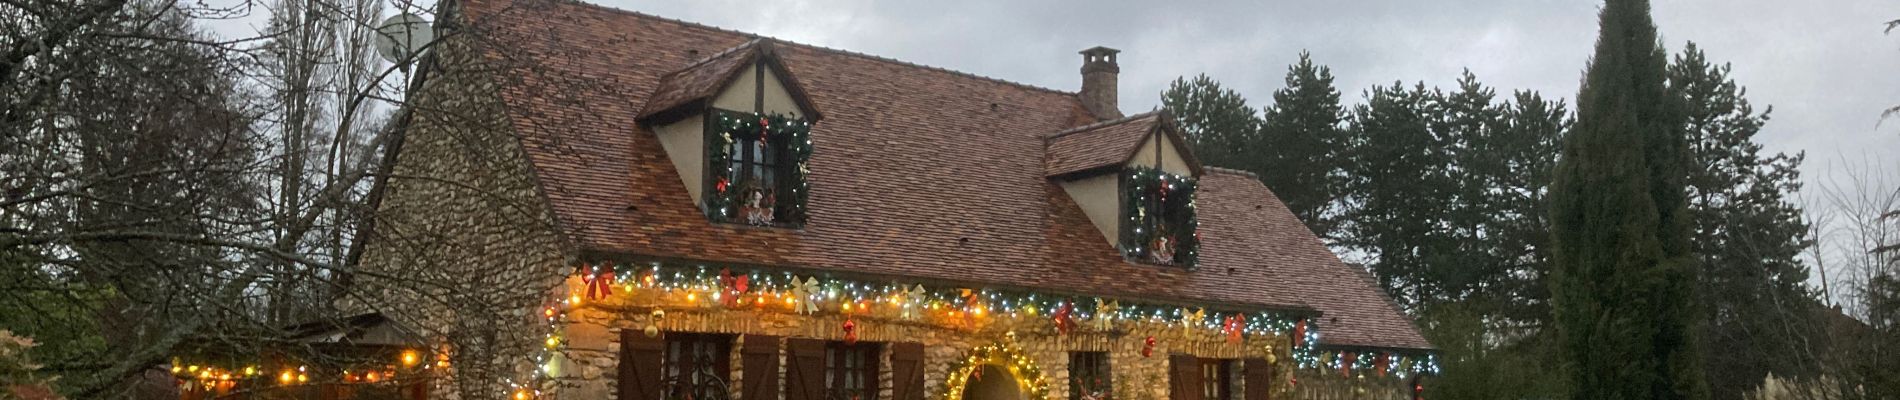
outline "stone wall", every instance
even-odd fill
[[[1066,335],[1057,335],[1047,317],[993,317],[979,327],[944,327],[909,321],[857,317],[855,321],[860,342],[915,342],[924,344],[925,398],[939,399],[944,392],[944,382],[955,361],[966,358],[970,348],[1010,339],[1040,366],[1049,387],[1049,400],[1069,400],[1068,364],[1070,351],[1108,351],[1116,400],[1164,400],[1168,398],[1168,354],[1182,353],[1211,358],[1266,357],[1269,344],[1275,349],[1274,361],[1287,360],[1285,338],[1250,338],[1239,344],[1229,344],[1221,337],[1202,331],[1187,339],[1179,325],[1119,320],[1115,332],[1097,332],[1083,326]],[[771,310],[732,310],[716,307],[679,307],[675,304],[661,305],[657,297],[636,291],[589,303],[570,311],[563,333],[567,341],[562,353],[563,389],[561,399],[613,399],[622,330],[643,330],[650,322],[662,331],[736,334],[742,342],[752,335],[842,340],[844,316],[832,313],[807,316]],[[891,378],[888,346],[880,368],[880,399],[890,399]],[[739,398],[748,371],[740,370],[735,343],[733,400],[750,400]],[[1146,338],[1152,335],[1158,340],[1150,358],[1140,355]],[[1284,387],[1274,387],[1274,398],[1288,398]],[[653,309],[663,309],[666,316],[655,321],[650,314]],[[786,363],[781,350],[781,372]]]
[[[401,117],[400,142],[391,144],[395,160],[380,188],[382,194],[369,237],[354,275],[353,297],[342,300],[341,308],[354,312],[381,312],[420,337],[439,355],[453,354],[454,362],[431,372],[445,377],[435,392],[443,398],[492,398],[506,396],[505,380],[532,373],[522,354],[530,354],[546,329],[533,324],[530,315],[569,271],[557,232],[497,94],[503,83],[493,80],[495,64],[471,53],[468,36],[458,35],[437,46],[421,86],[413,91]]]

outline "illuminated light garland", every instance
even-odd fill
[[[1051,332],[1056,332],[1053,321],[1040,316],[1042,310],[1060,310],[1069,305],[1070,317],[1098,331],[1115,330],[1119,323],[1139,323],[1178,327],[1184,336],[1207,335],[1211,338],[1231,337],[1235,332],[1250,337],[1297,335],[1288,353],[1298,368],[1341,367],[1335,361],[1339,352],[1324,353],[1316,349],[1322,335],[1311,319],[1281,313],[1254,311],[1189,310],[1178,305],[1156,304],[1107,297],[1046,294],[1023,291],[964,288],[927,288],[918,283],[874,282],[755,270],[742,274],[729,269],[652,263],[645,266],[608,263],[587,263],[576,273],[584,280],[610,280],[616,296],[657,295],[657,307],[714,310],[753,310],[805,315],[827,313],[905,323],[923,323],[950,329],[973,330],[997,318],[1034,318],[1051,322]],[[542,309],[541,320],[547,333],[542,354],[534,357],[534,376],[508,380],[511,395],[524,393],[536,398],[552,379],[556,354],[564,350],[561,332],[568,312],[584,302],[600,300],[578,296],[558,295]],[[1438,372],[1433,356],[1401,356],[1390,361],[1400,376]],[[733,286],[740,276],[747,284],[743,291]],[[1363,361],[1370,369],[1372,358],[1364,356]],[[713,296],[737,297],[726,301]],[[586,291],[585,286],[570,291]],[[1093,303],[1094,307],[1075,307]]]
[[[188,362],[178,356],[171,359],[170,371],[180,386],[189,389],[197,385],[207,389],[222,385],[231,385],[239,383],[261,384],[274,381],[281,385],[295,385],[308,383],[311,379],[311,369],[308,365],[284,366],[280,373],[272,374],[259,364],[236,364],[241,366],[223,366],[208,362]],[[420,373],[417,369],[426,370],[439,366],[446,367],[446,360],[434,366],[420,365],[421,353],[413,349],[406,349],[401,351],[393,363],[376,366],[344,368],[337,371],[335,379],[342,382],[378,382],[396,379],[401,371]],[[353,374],[352,369],[366,372]]]
[[[939,398],[945,400],[961,400],[971,377],[978,369],[985,365],[995,365],[1002,366],[1011,373],[1012,377],[1025,392],[1026,400],[1048,400],[1049,388],[1045,377],[1037,364],[1009,339],[974,348],[968,351],[965,357],[957,359],[952,365]]]

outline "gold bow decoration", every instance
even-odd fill
[[[1120,308],[1119,300],[1105,302],[1101,299],[1097,297],[1092,323],[1095,329],[1102,331],[1109,331],[1113,329],[1114,325],[1114,320],[1117,316]]]
[[[797,300],[794,306],[794,311],[803,314],[810,314],[818,311],[817,300],[818,290],[819,285],[815,278],[809,276],[802,282],[794,276],[791,281],[792,285],[791,291]]]
[[[1200,326],[1205,319],[1205,308],[1200,308],[1191,313],[1186,311],[1185,307],[1181,311],[1183,315],[1181,319],[1184,337],[1192,337],[1194,328]]]
[[[901,310],[900,317],[905,320],[915,320],[919,313],[916,309],[917,303],[925,299],[927,291],[920,283],[907,290],[899,288],[899,292],[902,297],[901,301]]]

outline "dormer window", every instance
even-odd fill
[[[1197,184],[1193,177],[1167,173],[1160,169],[1143,166],[1131,166],[1126,169],[1121,178],[1123,214],[1119,246],[1129,259],[1163,265],[1176,265],[1192,268],[1197,260],[1200,240],[1194,200]]]
[[[822,117],[788,68],[778,59],[776,47],[769,39],[759,39],[712,55],[664,76],[637,120],[655,133],[680,176],[684,190],[711,222],[776,227],[802,227],[808,220],[809,169],[807,163],[812,153],[811,128]]]
[[[707,128],[709,170],[706,177],[705,211],[714,221],[737,223],[759,226],[799,226],[805,221],[805,207],[809,189],[807,164],[810,154],[810,124],[805,120],[783,115],[765,115],[716,109]]]

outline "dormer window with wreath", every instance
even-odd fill
[[[708,165],[707,182],[712,189],[705,197],[705,210],[713,220],[760,226],[783,225],[801,225],[805,219],[805,206],[809,191],[807,163],[811,152],[810,124],[804,120],[786,116],[714,110],[713,123],[708,124]]]
[[[821,117],[791,73],[779,59],[772,41],[759,39],[713,55],[662,77],[659,87],[641,114],[640,122],[654,131],[679,173],[686,192],[711,222],[773,227],[800,227],[807,222],[812,126]]]
[[[1196,216],[1195,199],[1202,168],[1179,133],[1169,110],[1163,109],[1064,130],[1045,137],[1045,176],[1054,180],[1111,244],[1128,260],[1146,264],[1194,268],[1199,258],[1200,238]]]
[[[1131,166],[1121,175],[1123,213],[1123,221],[1120,248],[1128,258],[1157,264],[1193,267],[1197,261],[1200,239],[1194,198],[1198,186],[1194,177],[1171,174],[1156,168],[1141,166]]]

